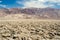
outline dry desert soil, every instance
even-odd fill
[[[0,20],[0,40],[60,40],[60,20],[41,20],[27,19],[22,19],[20,20]]]

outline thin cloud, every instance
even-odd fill
[[[37,8],[45,8],[51,6],[49,5],[45,5],[44,3],[48,1],[46,0],[29,0],[31,1],[26,1],[24,4],[24,8],[36,7]]]
[[[17,3],[20,4],[24,5],[23,9],[24,8],[28,8],[32,7],[41,8],[52,7],[57,6],[54,4],[56,4],[60,5],[60,0],[24,0],[24,3],[18,1]],[[47,4],[47,2],[48,2],[48,3]],[[45,5],[45,3],[46,3],[46,4]]]
[[[22,4],[22,2],[18,1],[15,2],[18,4]]]
[[[0,3],[2,2],[1,0]]]
[[[7,5],[4,5],[0,4],[0,6],[5,8]]]

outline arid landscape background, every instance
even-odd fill
[[[4,18],[8,19],[6,18],[12,19],[10,18],[15,19],[13,18],[18,19],[60,19],[60,9],[50,8],[24,8],[26,9],[18,8],[8,8],[10,9],[4,8],[0,8],[0,18],[1,16],[0,20],[1,18],[5,19]]]
[[[10,8],[8,9],[4,8],[0,8],[0,40],[60,40],[60,9],[48,8],[27,8],[23,9],[19,8]]]

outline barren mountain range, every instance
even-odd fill
[[[19,18],[25,18],[29,19],[32,18],[36,18],[41,19],[39,18],[44,19],[60,19],[60,9],[50,8],[24,8],[26,9],[18,8],[8,8],[10,9],[4,8],[0,8],[0,17],[7,17],[7,16]]]

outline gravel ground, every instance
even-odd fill
[[[60,21],[37,21],[39,20],[35,21],[29,21],[25,20],[27,21],[0,21],[0,40],[60,40]]]

